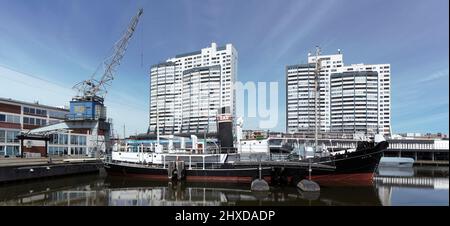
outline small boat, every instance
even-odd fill
[[[413,167],[414,161],[414,159],[412,158],[400,157],[382,157],[380,160],[380,168],[381,166],[392,167],[396,167],[409,168]]]

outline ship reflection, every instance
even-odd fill
[[[383,169],[380,173],[372,186],[360,187],[321,187],[320,192],[313,193],[301,191],[293,186],[274,186],[267,192],[251,192],[249,184],[189,183],[155,182],[124,177],[103,177],[96,175],[78,176],[69,178],[53,179],[32,182],[4,185],[0,187],[0,205],[77,206],[214,206],[228,205],[265,206],[283,205],[294,206],[313,206],[320,205],[341,206],[362,205],[366,206],[383,205],[406,205],[411,204],[411,200],[416,200],[414,204],[441,204],[442,201],[432,199],[438,193],[439,197],[447,197],[444,204],[448,204],[448,170],[420,171],[414,169],[413,176],[409,170],[402,170],[395,172],[390,169]],[[431,198],[424,200],[419,200],[422,196]]]
[[[318,193],[303,192],[293,186],[277,187],[271,187],[270,192],[252,192],[249,185],[208,183],[187,183],[153,182],[145,180],[139,180],[121,177],[100,177],[96,175],[58,179],[54,179],[37,182],[33,182],[9,185],[0,187],[0,204],[9,206],[22,205],[55,206],[179,206],[210,206],[233,205],[260,206],[287,205],[291,206],[318,205],[381,205],[374,187],[323,187]]]
[[[262,206],[285,205],[295,205],[299,206],[306,205],[381,205],[373,186],[353,188],[347,187],[325,187],[319,192],[304,192],[291,186],[281,187],[271,187],[270,192],[252,192],[248,185],[189,183],[155,182],[131,180],[124,178],[111,177],[104,181],[107,186],[108,205],[117,206],[199,206],[242,205]]]

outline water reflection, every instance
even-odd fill
[[[375,182],[375,187],[378,192],[378,196],[382,204],[386,206],[419,205],[435,206],[436,205],[449,205],[449,198],[448,194],[449,188],[449,171],[448,167],[415,167],[413,168],[389,168],[379,169],[379,172]]]
[[[105,205],[106,192],[103,190],[104,184],[104,178],[102,178],[97,175],[88,175],[86,176],[78,176],[60,179],[47,179],[34,182],[25,182],[3,185],[0,186],[0,205],[15,205],[64,206],[90,206]]]
[[[206,183],[185,183],[153,182],[145,180],[139,180],[122,177],[107,177],[96,175],[80,176],[62,179],[55,179],[9,185],[1,185],[0,190],[0,205],[58,205],[71,206],[78,205],[85,206],[98,205],[121,206],[192,206],[196,205],[207,206],[234,205],[264,206],[277,205],[368,205],[448,205],[448,168],[437,168],[433,170],[427,169],[414,168],[411,177],[411,170],[399,169],[401,170],[388,169],[380,170],[379,175],[373,186],[365,187],[322,187],[320,192],[315,193],[303,192],[293,186],[279,187],[271,187],[271,191],[263,193],[250,191],[249,185]]]

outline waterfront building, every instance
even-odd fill
[[[210,47],[204,48],[198,51],[177,55],[163,63],[153,65],[150,70],[150,98],[149,121],[149,132],[156,133],[158,123],[160,134],[172,134],[189,133],[195,131],[195,133],[214,133],[216,129],[216,115],[212,115],[222,107],[227,107],[234,117],[236,111],[235,107],[236,101],[234,86],[237,74],[237,65],[238,55],[236,50],[231,43],[219,47],[213,42]]]
[[[336,54],[315,56],[308,54],[308,63],[291,65],[286,67],[286,132],[291,133],[312,133],[315,127],[314,84],[314,73],[316,58],[320,60],[318,111],[318,126],[321,132],[328,132],[363,133],[370,134],[379,133],[385,135],[391,134],[390,115],[390,64],[354,64],[346,66],[343,61],[343,55],[340,51]]]
[[[0,157],[7,156],[16,156],[23,152],[40,153],[42,157],[48,152],[49,155],[84,155],[87,153],[89,144],[92,139],[90,135],[81,131],[62,131],[50,135],[50,140],[48,144],[48,150],[45,150],[45,146],[44,141],[25,140],[22,147],[17,137],[20,132],[26,132],[30,130],[49,125],[57,124],[64,120],[67,114],[69,114],[69,110],[63,108],[44,105],[37,103],[32,103],[10,99],[0,98]]]

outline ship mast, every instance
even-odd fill
[[[320,119],[319,121],[318,112],[318,105],[319,99],[318,101],[319,95],[319,78],[320,74],[321,62],[320,64],[321,59],[319,59],[320,51],[321,51],[319,46],[316,46],[316,52],[314,78],[314,95],[315,101],[314,99],[315,119],[315,152],[317,152],[318,146],[318,140],[319,126],[318,126]]]

